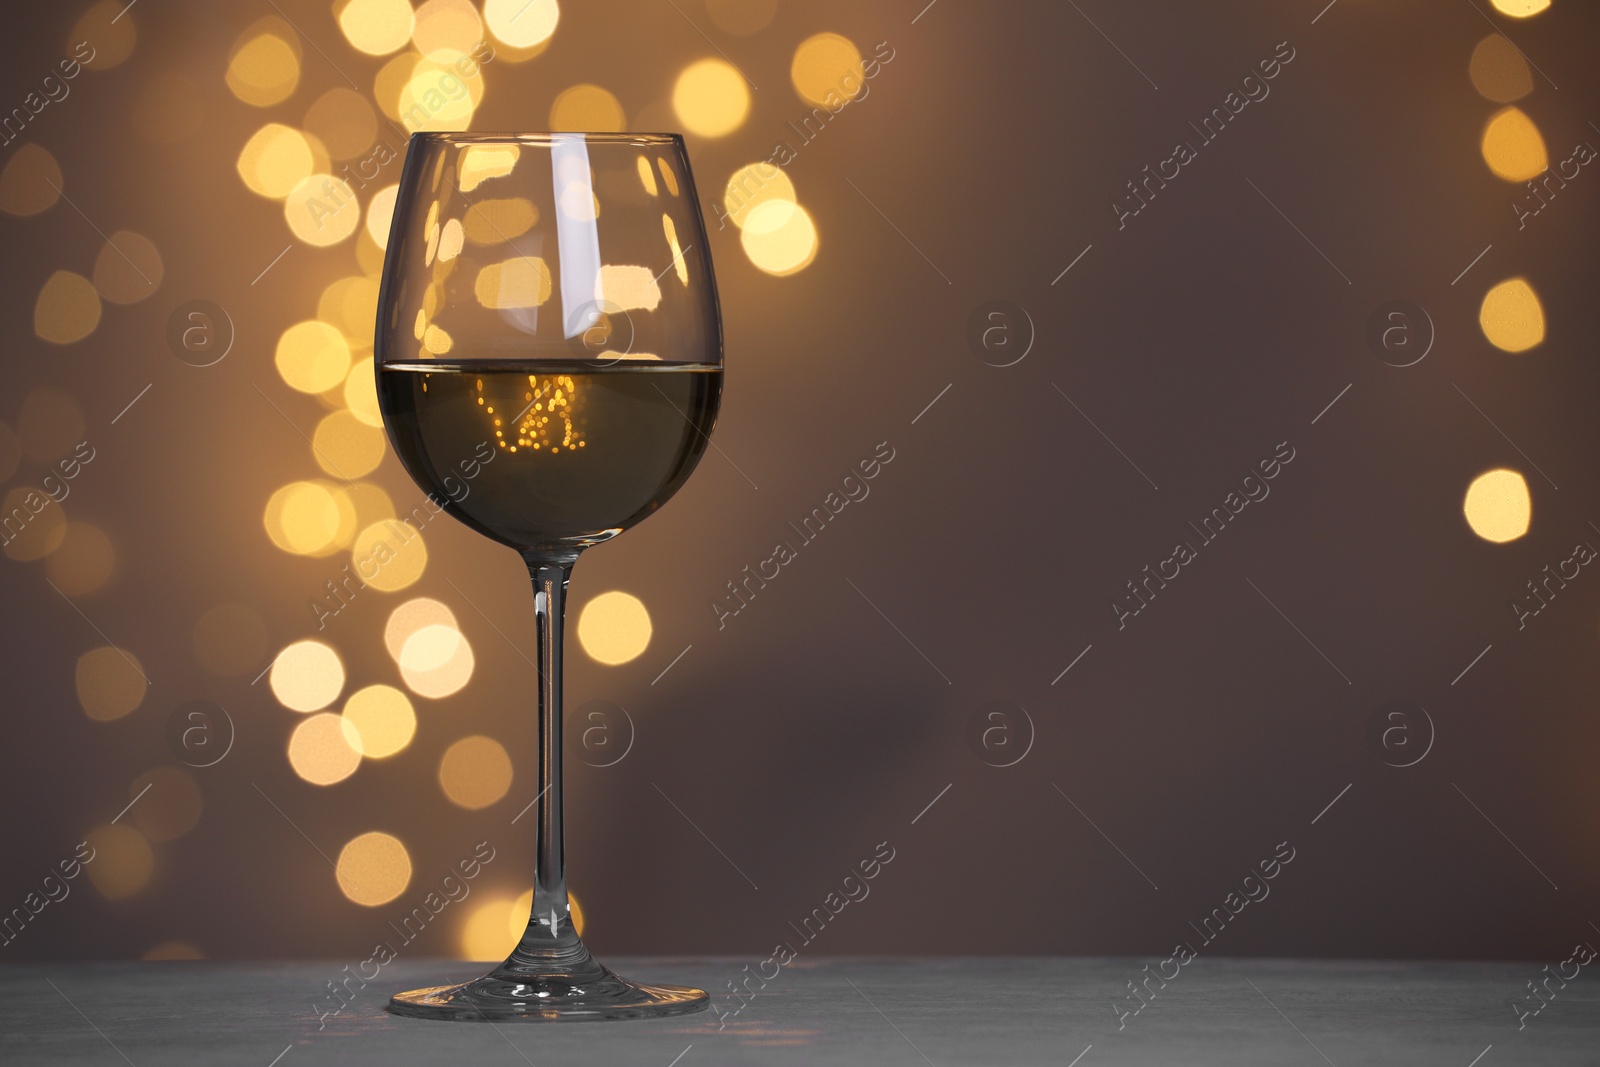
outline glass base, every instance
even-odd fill
[[[620,977],[594,960],[563,918],[556,945],[547,934],[536,938],[536,925],[511,957],[488,975],[462,984],[429,987],[398,993],[391,998],[386,1010],[400,1016],[470,1022],[499,1022],[511,1020],[583,1021],[674,1016],[706,1010],[710,999],[704,990],[674,985],[643,985]]]

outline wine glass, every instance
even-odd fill
[[[634,984],[598,964],[580,941],[569,916],[564,864],[562,770],[562,653],[564,600],[571,568],[581,551],[615,536],[650,515],[683,484],[703,454],[719,407],[723,361],[718,301],[701,213],[682,138],[676,135],[567,133],[415,133],[409,144],[386,252],[375,341],[376,384],[388,437],[409,473],[440,507],[479,532],[520,552],[536,592],[540,793],[535,801],[535,890],[527,928],[508,960],[472,982],[400,992],[387,1006],[398,1015],[461,1020],[598,1019],[684,1014],[706,1008],[708,994],[695,988]]]

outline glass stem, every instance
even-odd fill
[[[565,597],[574,557],[562,559],[525,557],[535,594],[537,636],[539,793],[535,803],[535,877],[532,913],[520,950],[541,954],[571,949],[576,939],[570,922],[565,872],[563,805],[563,757],[562,668]]]

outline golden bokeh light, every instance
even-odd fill
[[[545,303],[552,291],[551,273],[543,260],[537,257],[520,256],[484,266],[478,273],[474,285],[474,292],[478,301],[483,307],[496,309],[537,307]]]
[[[350,696],[343,709],[344,720],[354,731],[357,751],[366,758],[382,759],[402,751],[411,741],[415,733],[417,721],[412,704],[403,692],[390,686],[379,684],[365,687]]]
[[[740,36],[747,36],[760,31],[770,24],[777,11],[778,0],[706,0],[707,13],[713,24],[725,32]]]
[[[1474,49],[1469,66],[1469,74],[1474,86],[1481,95],[1490,100],[1501,103],[1510,103],[1528,94],[1533,88],[1532,72],[1523,56],[1502,34],[1493,33],[1483,38]]]
[[[191,643],[195,659],[210,673],[223,677],[234,677],[258,671],[265,660],[269,647],[269,636],[265,621],[255,609],[243,603],[227,602],[213,606],[200,615],[193,630]]]
[[[137,777],[130,786],[128,796],[133,805],[128,814],[147,840],[158,843],[174,840],[190,832],[198,823],[204,806],[202,794],[193,776],[178,767],[162,766]]]
[[[366,221],[367,232],[380,249],[386,249],[394,212],[398,191],[398,184],[382,188],[374,194],[368,205]]]
[[[414,25],[414,13],[409,0],[349,0],[336,8],[336,16],[340,27],[350,45],[359,51],[374,56],[386,55],[403,47],[410,41]]]
[[[412,864],[408,851],[399,839],[387,833],[371,831],[353,838],[341,849],[336,866],[337,881],[343,894],[355,903],[371,907],[381,906],[397,898],[411,882]]]
[[[294,772],[303,780],[313,785],[326,786],[343,781],[356,771],[362,759],[352,727],[340,715],[330,712],[318,712],[300,721],[292,731],[287,746],[287,757]]]
[[[539,220],[538,210],[529,199],[521,197],[482,200],[471,206],[464,217],[462,226],[465,237],[475,245],[489,245],[508,241],[524,234]]]
[[[484,19],[492,36],[513,49],[531,49],[544,44],[553,34],[559,21],[560,13],[557,0],[484,0]]]
[[[361,217],[360,205],[349,185],[341,179],[327,174],[314,174],[303,179],[289,192],[284,205],[285,219],[293,235],[303,242],[318,247],[326,247],[343,241],[356,231]]]
[[[457,619],[447,605],[433,598],[419,597],[405,602],[394,609],[387,620],[384,632],[384,640],[387,651],[398,665],[406,642],[414,633],[428,626],[443,626],[452,629],[458,629]]]
[[[865,84],[863,61],[857,46],[847,38],[836,33],[826,32],[809,37],[798,46],[791,64],[791,79],[796,90],[805,101],[835,111],[863,91]]]
[[[483,38],[485,28],[476,8],[469,0],[426,0],[416,10],[412,40],[417,50],[425,56],[451,62],[474,51]]]
[[[131,652],[112,646],[102,646],[80,655],[75,666],[75,686],[80,705],[90,718],[99,721],[112,721],[128,715],[142,704],[148,688],[148,682],[139,662]]]
[[[652,635],[652,623],[645,605],[636,596],[620,591],[610,591],[598,595],[586,604],[579,615],[577,633],[580,645],[591,658],[605,665],[620,665],[635,659],[647,649]]]
[[[275,350],[275,364],[282,378],[291,388],[304,393],[319,394],[342,384],[350,370],[351,356],[349,342],[338,327],[319,320],[305,320],[290,327],[281,335]]]
[[[423,57],[413,52],[407,51],[387,61],[380,69],[374,79],[373,97],[382,111],[390,120],[397,122],[401,121],[400,102],[401,96]]]
[[[677,78],[672,97],[673,110],[686,130],[704,137],[722,137],[742,126],[750,108],[750,95],[743,76],[731,64],[719,59],[705,59],[689,65]]]
[[[758,162],[741,167],[730,178],[724,191],[724,207],[734,225],[742,229],[751,211],[760,204],[770,201],[798,202],[795,187],[783,169],[769,162]]]
[[[458,164],[457,186],[461,193],[473,192],[483,182],[508,175],[512,172],[520,156],[520,147],[515,145],[474,144],[466,146],[461,153]]]
[[[148,238],[130,231],[120,230],[112,233],[97,255],[93,269],[93,285],[102,298],[113,303],[126,305],[135,303],[155,294],[164,276],[164,264],[158,249]]]
[[[354,347],[371,344],[374,335],[379,288],[379,281],[364,275],[352,275],[334,281],[323,290],[318,302],[316,319],[337,327]]]
[[[136,893],[147,885],[154,871],[154,854],[143,834],[126,823],[115,823],[97,826],[86,834],[85,841],[92,850],[92,861],[84,864],[83,870],[97,890],[108,900],[121,900]]]
[[[327,644],[313,639],[302,639],[283,648],[273,661],[268,680],[273,693],[280,703],[291,710],[304,713],[318,711],[329,706],[337,699],[345,684],[345,670],[337,652]]]
[[[343,398],[351,415],[368,426],[381,429],[383,423],[376,390],[376,383],[373,357],[367,357],[354,362],[344,385]]]
[[[236,162],[236,169],[247,188],[261,196],[271,199],[283,199],[312,174],[314,162],[311,144],[300,131],[279,123],[267,123],[255,132],[244,145]]]
[[[245,103],[259,107],[267,107],[281,102],[292,95],[299,82],[301,70],[298,36],[291,26],[275,18],[267,18],[247,29],[236,44],[225,74],[226,84],[235,97]]]
[[[0,523],[4,524],[7,539],[4,545],[5,555],[13,560],[30,561],[46,557],[58,549],[65,539],[67,524],[64,508],[38,489],[20,486],[9,490],[0,506]]]
[[[327,473],[346,480],[362,477],[376,469],[386,453],[387,440],[382,429],[372,426],[346,409],[328,413],[318,424],[313,435],[313,452],[318,463]]]
[[[354,532],[355,516],[353,505],[338,487],[317,481],[297,481],[281,487],[270,496],[263,515],[263,526],[276,547],[291,554],[319,557],[329,555],[348,544]]]
[[[88,9],[75,24],[68,40],[68,49],[83,41],[92,45],[93,56],[81,65],[91,70],[106,70],[119,65],[131,55],[137,42],[137,33],[133,16],[124,0],[102,0]]]
[[[464,248],[465,236],[464,228],[459,219],[449,219],[441,229],[437,251],[438,262],[442,264],[454,260]]]
[[[306,112],[303,125],[306,132],[321,141],[332,159],[347,160],[360,155],[373,144],[378,132],[377,118],[371,106],[361,94],[347,87],[340,86],[329,90],[317,99]]]
[[[398,662],[403,680],[412,692],[429,699],[442,699],[458,692],[469,683],[475,668],[475,659],[470,643],[456,627],[436,624],[422,627],[407,637],[402,647]]]
[[[1485,337],[1496,347],[1511,353],[1524,352],[1542,343],[1546,333],[1544,313],[1537,294],[1525,279],[1518,277],[1501,282],[1489,290],[1481,305],[1479,319]]]
[[[189,942],[178,940],[167,940],[159,943],[146,950],[140,957],[140,961],[198,961],[206,959],[204,952]]]
[[[458,68],[459,58],[445,51],[437,59],[423,58],[415,66],[400,92],[397,104],[399,119],[410,132],[429,131],[459,131],[467,129],[484,92],[484,80],[477,72],[465,77]]]
[[[388,593],[408,587],[420,579],[426,568],[428,556],[423,536],[419,531],[403,523],[391,520],[370,525],[357,534],[351,547],[353,563],[368,586]]]
[[[473,735],[457,741],[446,750],[439,766],[438,777],[442,790],[451,802],[464,809],[477,810],[490,806],[506,795],[514,776],[510,758],[503,746],[487,736]]]
[[[1523,182],[1544,172],[1548,166],[1548,156],[1543,138],[1537,127],[1525,113],[1513,106],[1505,108],[1495,114],[1486,125],[1482,138],[1481,147],[1485,161],[1496,176],[1506,181]]]
[[[784,200],[773,199],[754,206],[747,215],[741,236],[741,244],[747,256],[755,266],[767,273],[778,276],[794,274],[808,266],[814,261],[819,245],[818,234],[810,215],[800,205]]]
[[[84,440],[86,426],[82,410],[72,396],[60,390],[48,387],[40,387],[30,391],[25,398],[18,415],[17,433],[22,453],[30,459],[43,464],[53,464],[70,453]]]
[[[514,901],[502,898],[485,901],[472,911],[463,927],[459,948],[462,959],[474,961],[497,961],[506,959],[519,942],[528,926],[532,907],[533,890],[529,889]],[[569,893],[568,906],[575,933],[581,937],[583,929],[582,912],[576,899]]]
[[[689,279],[687,264],[685,260],[685,251],[680,244],[677,234],[675,225],[670,215],[664,214],[662,218],[664,235],[667,241],[673,268],[682,285],[688,285]]]
[[[175,70],[161,72],[140,88],[133,105],[132,124],[136,132],[147,141],[162,146],[175,145],[193,135],[202,125],[207,109],[206,96],[190,76]]]
[[[1463,511],[1470,528],[1480,537],[1493,543],[1504,543],[1522,537],[1529,529],[1531,518],[1531,498],[1526,481],[1520,473],[1506,469],[1495,469],[1482,474],[1471,483],[1464,498]]]
[[[1501,13],[1516,18],[1526,18],[1544,11],[1550,7],[1552,0],[1490,0],[1495,9]]]
[[[653,310],[660,304],[661,294],[653,269],[640,265],[618,265],[608,264],[601,267],[595,282],[595,298],[608,312],[632,310]]]
[[[19,216],[29,216],[43,212],[55,204],[60,197],[64,179],[58,163],[49,151],[35,144],[29,143],[19,147],[0,171],[0,210]]]
[[[34,332],[40,339],[57,344],[71,344],[92,334],[100,322],[101,304],[99,295],[90,280],[74,272],[58,269],[47,280],[41,289],[34,308]]]
[[[619,132],[624,129],[626,122],[622,106],[616,96],[600,86],[584,83],[567,88],[554,99],[549,116],[550,130],[560,132]]]
[[[101,588],[110,578],[115,570],[116,554],[110,538],[97,527],[86,523],[68,522],[65,526],[60,544],[45,560],[46,577],[62,592],[70,596],[81,596]]]
[[[642,155],[636,157],[637,168],[643,189],[650,197],[659,197],[659,191],[650,162],[646,156]]]

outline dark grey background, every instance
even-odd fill
[[[1586,572],[1522,633],[1510,602],[1594,528],[1596,177],[1586,171],[1522,233],[1477,144],[1491,112],[1466,75],[1473,46],[1498,26],[1547,74],[1523,102],[1557,160],[1596,132],[1596,10],[1572,0],[1518,23],[1473,0],[1202,3],[783,2],[772,26],[748,39],[720,34],[696,2],[567,3],[553,47],[531,64],[492,66],[475,130],[539,127],[561,88],[593,80],[657,126],[677,71],[714,51],[686,15],[761,86],[739,133],[690,145],[706,206],[735,167],[764,157],[806,109],[787,82],[794,45],[822,29],[894,46],[897,58],[788,170],[822,234],[817,263],[787,280],[751,268],[731,228],[712,236],[726,321],[728,384],[714,452],[663,514],[580,561],[572,601],[622,587],[648,603],[657,629],[648,653],[620,669],[569,657],[568,701],[616,700],[639,724],[635,750],[608,770],[570,762],[569,870],[597,953],[766,953],[883,840],[897,858],[815,943],[817,953],[1167,953],[1282,840],[1297,858],[1209,951],[1232,954],[1562,959],[1600,916],[1596,599],[1600,581]],[[273,488],[314,471],[304,444],[252,383],[309,425],[316,405],[280,386],[271,345],[353,261],[348,248],[305,249],[250,287],[284,239],[277,206],[242,189],[232,164],[248,132],[342,82],[309,46],[296,96],[266,112],[234,102],[221,82],[230,44],[272,5],[149,1],[133,9],[140,45],[118,69],[85,73],[28,135],[54,152],[87,215],[155,239],[168,266],[160,292],[64,350],[31,336],[32,301],[57,267],[86,271],[102,239],[70,208],[5,221],[6,421],[36,385],[67,389],[84,408],[101,454],[74,490],[72,516],[106,528],[120,551],[117,577],[72,610],[32,564],[0,563],[6,615],[2,907],[9,910],[78,839],[125,804],[131,779],[172,759],[162,734],[169,710],[195,697],[223,703],[240,728],[231,758],[197,775],[207,806],[195,832],[157,848],[155,879],[134,898],[109,904],[84,883],[6,950],[14,958],[135,957],[160,940],[185,939],[215,958],[363,955],[413,895],[484,838],[501,851],[484,884],[510,894],[529,884],[532,827],[508,822],[533,795],[531,669],[495,630],[530,651],[532,610],[519,560],[458,526],[429,529],[430,571],[407,594],[358,601],[333,636],[355,679],[382,669],[382,620],[405,595],[450,601],[479,659],[470,687],[427,709],[410,750],[326,790],[301,783],[281,754],[294,719],[260,686],[207,676],[189,652],[194,619],[221,599],[255,604],[277,648],[310,632],[306,602],[332,567],[277,552],[261,533],[260,510]],[[1271,489],[1122,632],[1108,605],[1283,440],[1297,451]],[[1120,233],[1109,204],[1283,40],[1297,52],[1271,88]],[[816,542],[719,632],[709,604],[883,440],[897,457]],[[387,909],[349,904],[319,854],[370,828],[401,835],[417,864],[413,889]],[[141,657],[153,684],[142,709],[112,724],[86,720],[72,694],[73,661],[102,640],[83,617]],[[468,731],[501,738],[518,762],[511,794],[482,813],[449,807],[433,779],[439,752]],[[22,99],[65,42],[83,2],[8,12],[0,103]],[[1468,482],[1496,465],[1522,470],[1533,493],[1533,529],[1506,546],[1474,537],[1460,514]],[[137,88],[172,69],[206,87],[208,110],[194,136],[156,151],[128,126]],[[1517,357],[1492,349],[1477,326],[1477,306],[1492,283],[1522,274],[1540,293],[1550,329],[1542,347]],[[208,372],[177,362],[161,337],[170,310],[198,297],[230,309],[239,347]],[[1369,314],[1394,298],[1425,306],[1438,342],[1416,367],[1385,366],[1363,340]],[[965,339],[973,311],[998,298],[1027,310],[1038,339],[1018,365],[988,367]],[[1437,733],[1424,761],[1396,770],[1364,738],[1377,707],[1396,698],[1422,705]],[[1037,739],[1014,767],[987,766],[967,742],[980,705],[1000,698],[1027,708]],[[281,0],[282,10],[367,85],[379,62],[354,57],[321,0]],[[420,497],[390,456],[375,477],[399,503]],[[453,953],[460,927],[439,925],[415,951]],[[153,391],[114,428],[108,421],[148,382]]]

